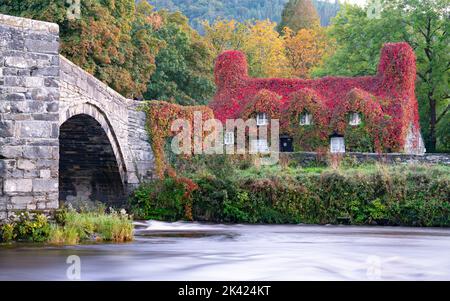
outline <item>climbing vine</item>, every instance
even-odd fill
[[[173,122],[179,119],[185,120],[194,130],[194,113],[197,112],[201,113],[202,124],[209,119],[213,119],[214,115],[211,109],[205,106],[183,106],[162,101],[151,101],[146,103],[145,108],[147,115],[147,127],[155,160],[155,172],[157,177],[161,179],[165,177],[166,173],[168,172],[174,175],[174,171],[170,169],[166,161],[165,150],[165,145],[168,138],[174,137],[177,133],[172,131],[172,126]],[[201,131],[201,133],[191,130],[191,155],[194,149],[193,141],[196,135],[201,135],[197,141],[203,141],[203,136],[207,134],[205,131]],[[203,150],[203,145],[201,146]]]
[[[244,54],[238,51],[226,51],[217,58],[215,72],[217,92],[210,106],[214,111],[215,116],[223,122],[229,118],[239,118],[243,114],[265,108],[270,110],[272,106],[265,107],[261,105],[265,101],[255,101],[255,97],[262,91],[260,98],[269,97],[269,91],[280,97],[275,103],[280,103],[284,128],[297,138],[297,150],[320,150],[326,145],[325,140],[335,132],[349,136],[350,149],[369,151],[402,151],[405,147],[408,130],[412,127],[417,138],[420,128],[418,120],[418,104],[415,95],[416,64],[414,52],[407,43],[388,43],[383,46],[377,75],[351,78],[345,77],[329,77],[312,80],[272,78],[252,78],[248,76],[247,60]],[[312,110],[314,125],[303,127],[294,125],[304,110]],[[363,122],[357,127],[347,127],[349,113],[361,112]]]
[[[322,98],[317,95],[312,89],[304,89],[297,92],[292,93],[289,98],[289,105],[286,111],[286,119],[283,123],[285,129],[294,139],[294,147],[296,151],[323,151],[327,148],[329,135],[328,122],[329,124],[329,118],[325,104]],[[301,115],[307,113],[312,115],[312,121],[310,125],[300,125],[300,121]]]
[[[383,130],[386,126],[386,122],[389,120],[388,115],[384,120],[384,114],[380,103],[376,97],[360,89],[352,89],[339,107],[338,105],[332,115],[331,125],[335,132],[346,137],[346,146],[349,151],[370,152],[380,152],[384,149],[383,145],[389,146],[393,144],[388,141],[383,141]],[[357,125],[350,125],[350,115],[354,113],[359,114],[361,118],[361,123]]]
[[[251,102],[248,103],[241,115],[243,119],[256,118],[256,114],[259,112],[265,112],[270,119],[280,119],[281,100],[281,96],[280,96],[275,93],[265,89],[262,89],[255,95]]]

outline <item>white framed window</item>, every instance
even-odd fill
[[[332,137],[330,141],[330,152],[333,153],[345,153],[345,144],[344,137]]]
[[[257,113],[256,120],[257,126],[264,126],[268,125],[269,122],[267,113]]]
[[[254,153],[265,153],[269,152],[269,150],[268,143],[266,139],[256,139],[251,141],[251,151]]]
[[[224,139],[224,144],[227,145],[234,145],[234,132],[225,132]]]
[[[351,126],[356,126],[361,124],[361,117],[360,113],[359,113],[354,112],[350,114],[350,118],[349,123]]]
[[[300,125],[302,126],[307,125],[311,125],[312,121],[312,115],[309,113],[307,112],[300,115]]]

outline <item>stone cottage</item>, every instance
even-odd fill
[[[245,118],[251,117],[256,119],[258,126],[267,126],[272,118],[280,119],[282,134],[280,138],[280,151],[328,151],[335,153],[350,151],[359,152],[376,152],[418,154],[424,154],[425,150],[420,131],[418,108],[418,103],[415,94],[416,64],[414,52],[407,43],[391,43],[383,45],[377,74],[373,76],[355,77],[327,77],[314,80],[270,78],[253,78],[248,75],[248,67],[245,55],[238,51],[226,51],[216,59],[215,77],[217,92],[210,106],[214,111],[216,117],[223,122],[228,119]],[[266,145],[267,141],[258,141],[258,145]],[[225,137],[233,134],[226,132]]]

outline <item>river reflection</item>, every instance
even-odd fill
[[[283,225],[209,225],[193,223],[166,223],[150,221],[135,223],[136,241],[124,244],[89,244],[66,247],[35,246],[24,244],[9,246],[0,246],[0,280],[67,280],[66,272],[69,265],[65,263],[68,256],[77,255],[81,260],[81,280],[450,280],[450,229],[434,229],[415,228]]]

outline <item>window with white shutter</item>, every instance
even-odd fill
[[[257,119],[256,117],[257,125],[258,126],[264,126],[268,125],[269,121],[268,122],[268,117],[267,113],[257,113]]]
[[[226,132],[224,136],[224,144],[227,145],[234,145],[234,132]]]
[[[303,126],[307,125],[311,125],[312,121],[312,115],[309,113],[307,112],[300,115],[300,125]]]
[[[332,137],[330,143],[330,152],[333,153],[345,153],[345,142],[343,137]]]
[[[349,124],[352,126],[356,126],[361,124],[361,117],[359,113],[351,113],[350,115],[350,119]]]
[[[253,153],[265,153],[269,152],[269,150],[268,143],[266,139],[259,139],[255,140],[252,140],[251,143],[251,149]]]

